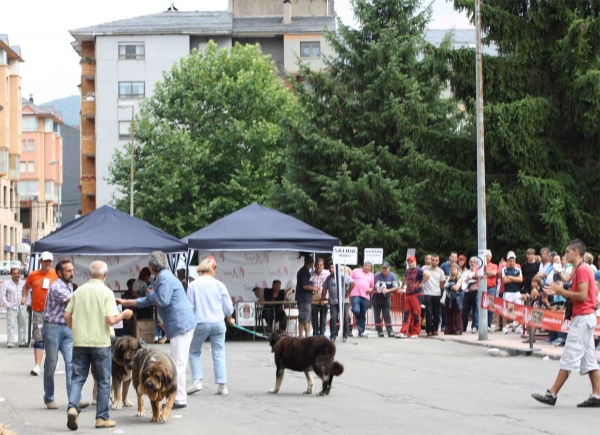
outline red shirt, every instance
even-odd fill
[[[578,287],[580,283],[588,283],[588,294],[586,300],[582,302],[573,299],[573,316],[584,315],[595,313],[597,297],[592,269],[586,264],[581,264],[576,270],[572,282],[571,291],[578,291]]]
[[[495,288],[497,284],[498,265],[495,264],[491,262],[486,265],[486,273],[493,273],[494,277],[490,278],[489,276],[487,279],[487,288]]]

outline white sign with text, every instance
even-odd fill
[[[337,246],[333,248],[333,261],[335,264],[352,265],[358,265],[358,248],[356,247]]]
[[[374,265],[378,265],[383,263],[383,255],[384,253],[382,248],[365,248],[364,253],[364,263],[369,262]]]

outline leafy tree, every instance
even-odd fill
[[[580,237],[596,252],[600,250],[600,102],[600,3],[596,0],[543,0],[521,1],[485,0],[482,4],[482,28],[486,35],[485,42],[496,44],[498,56],[483,56],[486,163],[488,194],[488,238],[503,249],[547,245],[562,250],[569,239]],[[475,92],[475,57],[472,48],[446,52],[452,64],[451,86],[455,95],[466,103],[468,113],[473,116]],[[454,0],[455,8],[473,15],[473,0]]]
[[[306,66],[301,67],[300,76],[294,87],[309,122],[296,128],[287,150],[287,169],[281,185],[272,187],[270,200],[276,207],[341,238],[344,244],[383,247],[392,259],[404,258],[404,248],[416,247],[428,250],[474,247],[476,243],[474,219],[475,197],[475,143],[472,139],[472,126],[465,123],[455,100],[441,97],[451,73],[447,60],[424,41],[424,31],[430,17],[430,8],[423,9],[418,0],[353,0],[353,5],[358,27],[353,29],[339,22],[337,34],[328,34],[328,40],[338,56],[327,60],[326,71],[313,72]],[[442,45],[449,51],[451,45],[448,38]]]
[[[276,76],[274,63],[255,46],[237,44],[230,50],[219,50],[212,41],[204,51],[191,53],[163,75],[163,80],[156,84],[154,95],[142,103],[135,133],[137,145],[135,151],[135,215],[180,238],[254,201],[262,202],[269,187],[279,182],[283,169],[283,153],[288,123],[293,123],[299,114],[296,99]],[[129,144],[121,151],[117,150],[112,161],[109,181],[117,186],[120,194],[114,201],[120,210],[129,210]]]

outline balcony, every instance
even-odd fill
[[[81,181],[81,186],[82,194],[89,197],[97,195],[96,194],[96,180],[92,178],[87,178],[82,180]]]
[[[84,156],[89,158],[93,158],[95,157],[96,147],[96,137],[94,136],[82,136],[82,140],[81,153]]]
[[[10,155],[9,160],[9,179],[12,181],[19,181],[20,177],[20,156],[18,155]]]
[[[96,65],[92,63],[87,63],[83,62],[81,63],[82,69],[82,75],[86,80],[93,81],[95,80],[96,69]]]
[[[81,104],[82,116],[86,118],[87,119],[91,120],[95,119],[95,101],[92,101],[82,100]]]

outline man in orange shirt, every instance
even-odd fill
[[[23,288],[22,299],[22,305],[26,301],[29,291],[32,291],[31,303],[32,315],[32,336],[34,343],[34,353],[35,365],[30,374],[37,377],[40,373],[40,366],[44,353],[44,344],[42,334],[42,329],[44,321],[44,310],[46,298],[50,285],[56,281],[58,277],[53,267],[53,256],[50,252],[46,251],[41,254],[41,269],[35,271],[30,274]]]

